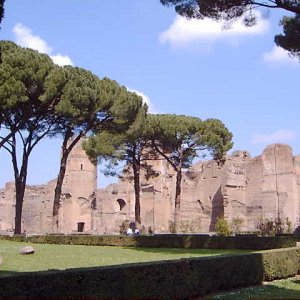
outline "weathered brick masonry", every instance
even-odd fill
[[[219,165],[213,161],[205,161],[197,163],[184,173],[182,185],[181,222],[181,230],[185,232],[206,232],[213,231],[217,217],[222,214],[230,221],[236,218],[243,219],[243,230],[253,230],[262,217],[288,219],[295,225],[298,223],[300,208],[300,156],[293,156],[291,147],[281,144],[275,144],[267,147],[261,156],[251,158],[247,151],[237,151],[227,157],[224,165]],[[71,233],[79,230],[90,233],[118,233],[122,222],[134,220],[134,197],[133,182],[129,179],[124,179],[103,189],[96,189],[97,176],[97,169],[89,160],[79,145],[73,151],[69,158],[66,177],[64,182],[60,213],[59,231],[63,233]],[[150,162],[159,175],[148,180],[142,175],[141,186],[141,213],[142,223],[147,230],[150,226],[155,232],[168,232],[173,221],[175,190],[175,174],[170,165],[164,160]],[[23,229],[30,233],[51,233],[52,214],[55,180],[44,185],[34,186],[28,186],[26,191],[23,214]],[[14,230],[14,183],[7,183],[6,187],[0,191],[0,231],[5,232]]]

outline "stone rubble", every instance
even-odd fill
[[[19,252],[20,254],[25,255],[33,254],[35,253],[35,249],[31,246],[25,246],[21,248]]]

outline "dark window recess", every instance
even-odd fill
[[[120,207],[120,211],[122,211],[122,209],[126,206],[126,202],[122,199],[117,199],[117,201]]]
[[[78,228],[78,232],[84,232],[84,227],[85,223],[83,222],[78,222],[77,224]]]

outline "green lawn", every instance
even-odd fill
[[[91,267],[143,262],[167,260],[194,257],[221,255],[225,255],[244,252],[239,250],[184,249],[174,248],[170,249],[166,248],[133,248],[101,246],[60,245],[48,244],[31,244],[0,240],[0,255],[3,259],[3,263],[0,267],[0,276],[6,275],[12,272],[20,272],[39,271],[53,269],[57,269],[61,270],[70,268]],[[33,255],[19,255],[20,248],[26,245],[32,245],[36,251]]]
[[[24,243],[0,240],[0,255],[3,259],[3,263],[0,266],[0,276],[5,276],[19,272],[41,271],[55,269],[62,270],[70,268],[92,267],[99,266],[116,265],[130,263],[157,261],[183,258],[234,254],[249,251],[233,250],[191,249],[169,248],[128,248],[122,247],[65,245],[43,244],[36,244]],[[229,300],[258,299],[300,299],[300,277],[298,278],[276,281],[260,286],[252,287],[205,297],[204,300],[218,300],[216,299]],[[26,245],[32,245],[36,251],[33,255],[19,255],[20,248]]]
[[[204,297],[204,300],[238,300],[257,299],[255,300],[264,299],[300,299],[300,280],[299,276],[291,279],[279,280],[267,283],[263,285],[241,289],[235,291],[217,294]]]

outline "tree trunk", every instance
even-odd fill
[[[22,212],[23,204],[25,189],[26,183],[25,185],[19,177],[15,182],[16,193],[16,197],[15,216],[15,225],[14,234],[21,234],[22,232]]]
[[[178,168],[176,175],[176,181],[175,200],[175,205],[174,222],[175,232],[177,233],[180,228],[180,212],[181,194],[181,186],[182,176],[182,172],[181,168]]]
[[[138,228],[140,228],[141,223],[140,208],[140,166],[139,162],[135,161],[133,163],[134,187],[135,195],[135,221]]]
[[[67,154],[63,152],[61,157],[59,173],[57,179],[55,190],[54,200],[53,205],[53,210],[52,229],[53,233],[57,233],[59,229],[59,220],[58,218],[60,206],[60,201],[62,189],[63,182],[66,170],[66,167],[68,155]]]
[[[14,168],[15,178],[15,188],[16,196],[15,217],[15,226],[14,233],[17,234],[21,234],[22,232],[22,212],[24,197],[26,185],[27,176],[28,158],[29,155],[28,152],[24,151],[23,156],[22,164],[21,168],[20,173],[18,172],[17,163],[17,159],[15,149],[14,147],[12,154],[13,152],[12,159]]]
[[[67,160],[70,153],[74,147],[84,134],[83,132],[78,135],[71,143],[68,147],[68,143],[69,141],[73,135],[72,131],[71,130],[66,133],[62,146],[62,150],[59,173],[57,179],[55,190],[53,206],[52,217],[52,232],[57,233],[59,229],[59,218],[60,200],[62,191],[62,187],[65,175],[67,164]]]

